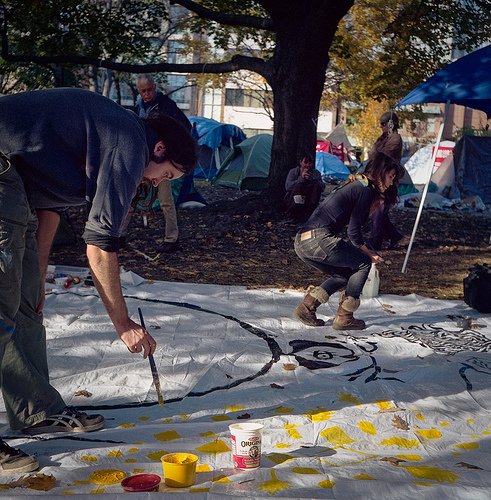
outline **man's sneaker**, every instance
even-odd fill
[[[22,430],[20,432],[31,435],[43,433],[62,432],[68,432],[81,433],[94,431],[103,427],[105,423],[105,418],[101,415],[88,415],[85,413],[79,412],[73,408],[65,407],[60,413],[50,416],[45,420],[35,425]]]
[[[161,247],[159,251],[162,253],[171,253],[179,250],[180,249],[179,240],[178,240],[174,242],[164,242]]]
[[[26,454],[20,450],[12,448],[0,439],[0,476],[15,474],[29,473],[38,469],[39,465],[37,458]]]

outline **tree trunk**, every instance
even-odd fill
[[[276,35],[276,45],[274,55],[268,64],[272,64],[272,71],[268,80],[273,90],[274,100],[274,134],[270,172],[268,182],[267,197],[279,208],[285,193],[284,185],[288,171],[298,165],[297,156],[306,153],[315,156],[318,112],[329,59],[328,52],[339,21],[352,5],[353,0],[323,1],[318,0],[298,2],[292,1],[283,2],[279,13],[271,12],[275,25]]]

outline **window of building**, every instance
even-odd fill
[[[227,106],[242,107],[263,108],[267,98],[270,97],[266,91],[262,90],[254,91],[250,90],[238,89],[226,89],[225,104]]]

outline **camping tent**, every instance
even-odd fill
[[[238,144],[224,161],[218,171],[213,183],[218,186],[224,186],[237,188],[243,190],[260,190],[266,187],[269,172],[271,157],[271,151],[273,136],[269,134],[258,134]]]
[[[345,180],[349,177],[350,171],[346,165],[336,156],[326,152],[318,151],[316,154],[315,168],[324,176],[329,176]]]
[[[444,116],[437,139],[436,147],[437,151],[441,140],[446,119],[448,108],[450,103],[461,105],[484,111],[489,118],[491,114],[491,44],[465,56],[450,64],[421,84],[395,106],[400,106],[412,104],[437,102],[436,103],[446,102]],[[436,150],[428,166],[428,175],[421,201],[403,266],[401,270],[404,274],[424,204],[424,200],[428,191],[432,170],[436,157]]]
[[[407,161],[404,165],[414,184],[425,184],[428,176],[428,164],[431,159],[435,146],[434,144],[420,148]],[[445,158],[451,153],[452,149],[456,144],[452,141],[442,141],[439,146],[437,157],[432,172],[434,174]]]
[[[229,124],[224,124],[212,119],[201,117],[189,116],[188,118],[192,125],[196,124],[195,128],[198,138],[199,152],[198,165],[194,174],[195,178],[212,180],[223,161],[234,147],[246,138],[244,132],[237,126]]]
[[[344,148],[345,148],[349,151],[354,151],[355,148],[352,146],[347,136],[344,125],[343,123],[340,123],[334,127],[334,129],[325,136],[325,140],[330,142],[335,145],[343,144]]]

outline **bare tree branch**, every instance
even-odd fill
[[[211,20],[221,24],[232,26],[241,26],[271,31],[275,30],[273,21],[269,18],[261,18],[253,16],[241,15],[225,14],[210,10],[202,6],[191,0],[170,0],[170,4],[178,4],[195,13],[202,18]]]

